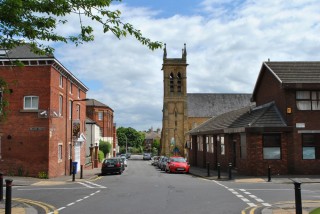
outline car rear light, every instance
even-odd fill
[[[121,165],[122,164],[118,163],[117,162],[116,167],[120,167]]]

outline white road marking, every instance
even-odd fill
[[[69,207],[79,202],[92,196],[100,192],[100,190],[99,190],[95,192],[90,194],[90,195],[84,197],[75,201],[76,202],[72,202],[66,205],[68,207]],[[63,207],[61,207],[57,209],[59,211],[66,208],[65,206]],[[49,212],[51,213],[47,213],[50,214],[54,214],[54,212]]]

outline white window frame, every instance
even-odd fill
[[[103,113],[104,112],[100,111],[98,113],[98,120],[101,121],[103,120]]]
[[[70,94],[74,94],[72,93],[73,91],[72,92],[73,88],[72,86],[73,86],[72,82],[70,82],[69,91]]]
[[[78,88],[78,99],[80,99],[81,90],[82,89]]]
[[[62,162],[63,158],[63,145],[64,144],[60,143],[58,145],[58,162]]]
[[[59,87],[63,88],[63,76],[64,75],[60,74],[59,81]]]
[[[59,116],[62,116],[63,114],[63,96],[61,95],[59,95]]]
[[[37,96],[24,96],[24,100],[23,109],[28,110],[38,110],[39,106],[39,97]],[[31,106],[30,107],[28,106],[27,108],[26,103],[26,99],[27,99],[30,98],[30,102]],[[33,100],[36,100],[36,104],[36,106],[33,106],[34,103],[33,102]]]

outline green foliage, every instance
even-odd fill
[[[43,172],[39,172],[38,174],[38,178],[43,179],[48,179],[48,175],[47,172],[41,171]]]
[[[98,158],[99,162],[102,162],[105,158],[105,156],[103,152],[99,150],[98,154]]]
[[[110,153],[112,147],[111,143],[104,141],[100,140],[99,143],[99,150],[103,152],[105,156],[109,153]]]
[[[320,214],[320,208],[317,208],[313,210],[309,213],[312,214]]]
[[[160,140],[158,139],[154,139],[152,146],[152,148],[154,148],[158,150],[159,152],[160,148]]]
[[[136,130],[130,127],[127,128],[121,127],[120,126],[117,130],[117,134],[118,142],[119,146],[124,147],[126,146],[126,141],[128,147],[134,147],[138,148],[143,145],[143,144],[145,137],[144,133],[136,131]]]
[[[143,36],[140,30],[135,29],[130,23],[124,23],[121,19],[121,12],[118,10],[108,10],[113,2],[121,2],[121,0],[99,0],[95,1],[89,0],[67,0],[51,1],[45,0],[41,1],[29,0],[2,0],[0,3],[0,45],[4,48],[9,49],[26,43],[23,39],[27,39],[32,46],[32,50],[38,54],[52,54],[54,50],[52,47],[39,43],[42,42],[71,42],[78,45],[84,42],[89,42],[94,40],[93,34],[94,30],[92,26],[88,25],[83,25],[82,19],[88,18],[102,26],[104,33],[110,32],[119,39],[128,35],[135,37],[141,44],[146,45],[149,49],[154,50],[162,46],[161,42],[154,42]],[[69,36],[65,36],[59,33],[59,27],[68,24],[68,15],[77,15],[79,18],[79,29],[76,34]]]
[[[4,95],[10,93],[10,89],[9,91],[7,82],[0,77],[0,122],[6,119],[7,117],[8,112],[7,107],[10,105],[4,96]]]

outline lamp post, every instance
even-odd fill
[[[125,134],[124,135],[126,139],[126,155],[127,153],[127,138]]]
[[[86,99],[70,100],[70,143],[71,141],[70,148],[70,175],[72,175],[72,151],[73,135],[73,102],[76,101],[86,101],[90,99],[84,98]]]

